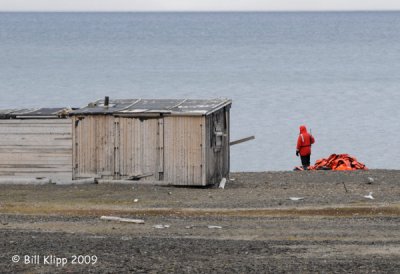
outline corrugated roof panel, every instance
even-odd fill
[[[174,108],[173,111],[178,112],[198,112],[196,113],[202,112],[206,113],[211,111],[216,108],[220,105],[226,103],[228,103],[226,99],[213,99],[211,100],[188,100],[184,102],[180,105]]]
[[[64,116],[66,116],[71,109],[69,108],[23,108],[19,109],[8,109],[0,110],[0,119],[5,119],[28,118],[35,118],[39,119],[54,118],[58,118]]]
[[[152,110],[168,110],[172,108],[181,102],[183,100],[169,99],[152,99],[154,100],[146,99],[142,99],[135,104],[130,107],[129,109],[136,109],[136,108]]]
[[[83,114],[81,115],[90,114],[112,114],[118,111],[121,111],[126,109],[133,104],[139,100],[137,99],[117,99],[110,101],[108,106],[106,108],[104,105],[104,100],[98,100],[94,102],[89,103],[86,107],[81,108],[71,112],[72,115],[78,115]]]
[[[58,113],[66,108],[41,108],[39,109],[35,109],[35,110],[19,114],[17,115],[20,116],[38,116],[36,117],[45,116],[58,116]]]
[[[221,106],[231,104],[231,100],[225,99],[147,99],[117,99],[109,101],[109,107],[104,107],[104,100],[99,100],[93,103],[91,103],[86,107],[71,112],[71,115],[105,114],[112,114],[116,115],[121,114],[127,115],[131,113],[133,114],[148,113],[157,113],[183,115],[204,115],[212,112]]]

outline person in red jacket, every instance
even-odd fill
[[[310,165],[311,147],[311,146],[315,141],[314,137],[309,133],[308,133],[305,125],[301,125],[300,128],[300,133],[297,142],[296,152],[296,156],[300,156],[302,164],[304,170],[307,170]]]

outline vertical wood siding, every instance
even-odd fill
[[[74,117],[73,122],[74,126],[73,147],[73,165],[74,169],[73,176],[74,179],[91,177],[113,178],[115,169],[114,160],[115,159],[114,154],[114,117],[103,115],[97,115],[95,116],[87,116],[82,118]]]
[[[118,166],[119,170],[118,172],[121,178],[123,178],[134,175],[153,174],[141,180],[159,180],[160,159],[160,138],[162,140],[162,136],[160,137],[160,119],[156,118],[141,119],[137,118],[116,118],[118,122],[119,128],[119,147],[118,154],[119,162]]]
[[[203,163],[203,139],[204,117],[176,117],[164,117],[164,179],[169,182],[176,185],[203,185],[203,179],[202,172],[204,167]]]
[[[204,185],[218,183],[223,177],[227,177],[229,173],[229,108],[225,108],[206,117],[172,116],[167,116],[163,118],[132,118],[98,115],[88,116],[81,118],[74,117],[74,178],[94,177],[125,178],[134,175],[152,175],[141,180],[159,180],[176,185]],[[217,147],[215,131],[220,129],[225,136],[221,137]]]
[[[70,119],[32,119],[20,120],[15,119],[11,120],[0,120],[0,176],[27,177],[45,177],[53,179],[71,179],[72,169],[72,127]]]

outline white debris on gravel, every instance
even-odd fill
[[[208,228],[211,229],[222,229],[222,226],[210,225],[208,225]]]
[[[122,222],[131,223],[140,224],[144,224],[144,220],[140,219],[120,218],[122,217],[112,216],[101,216],[100,218],[101,220],[112,221]]]
[[[127,236],[123,236],[122,235],[121,240],[128,241],[128,240],[132,240],[132,237]]]
[[[304,197],[289,197],[290,200],[295,201],[299,201],[304,199]]]
[[[369,192],[369,194],[362,197],[373,200],[375,198],[372,196],[373,192]]]
[[[136,203],[140,200],[138,199],[134,199],[133,202]]]
[[[87,238],[96,239],[105,239],[108,237],[104,236],[92,235],[94,236],[90,236]]]
[[[226,180],[227,182],[226,178],[222,178],[221,183],[220,181],[219,187],[220,189],[224,189],[225,188]]]
[[[159,229],[163,229],[168,228],[171,226],[169,225],[157,224],[159,225],[154,225],[153,228]]]
[[[374,183],[374,178],[370,177],[367,178],[367,183],[370,184]]]

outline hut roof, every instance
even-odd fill
[[[231,100],[227,99],[207,99],[209,100],[201,99],[120,99],[110,100],[108,107],[104,105],[104,100],[102,99],[89,104],[85,107],[71,112],[70,115],[81,115],[108,114],[118,116],[138,116],[155,114],[158,115],[162,114],[167,115],[177,115],[196,116],[207,115],[223,107],[231,104]]]
[[[69,108],[22,108],[18,109],[0,109],[0,119],[21,119],[19,118],[26,119],[41,119],[62,118],[66,117],[66,116],[71,109]]]

